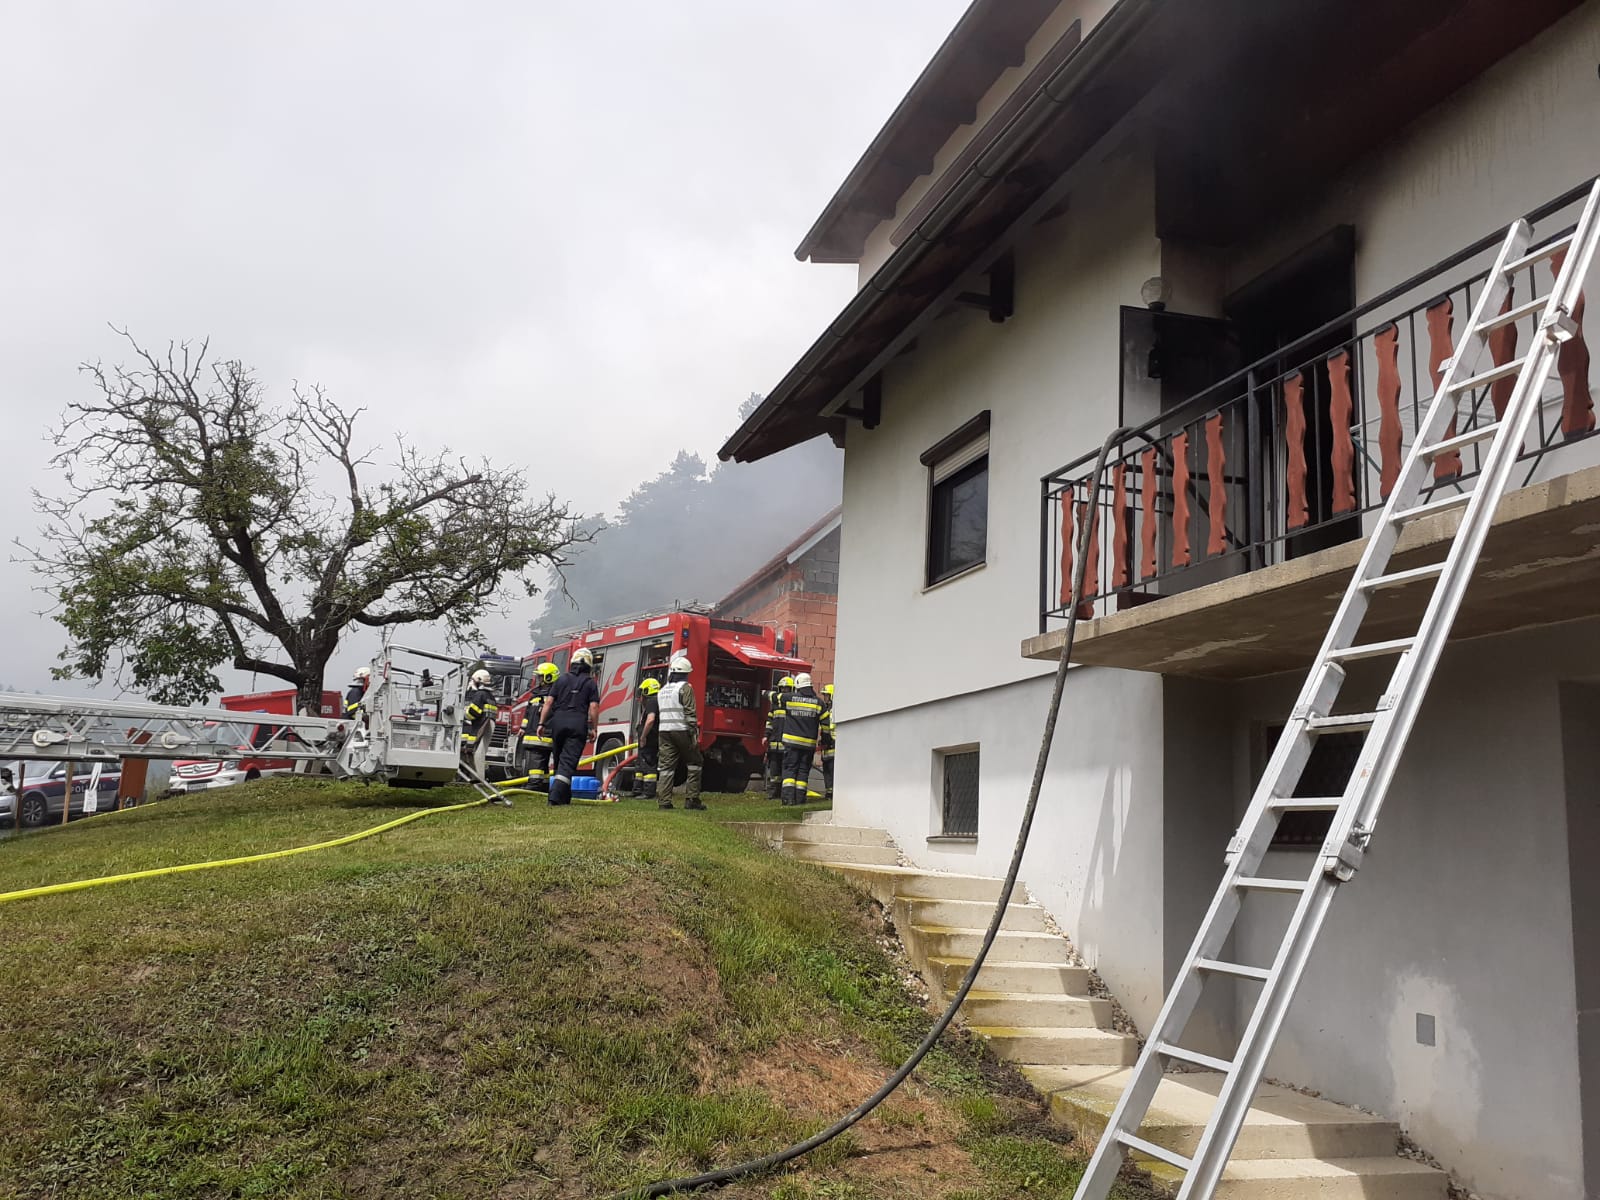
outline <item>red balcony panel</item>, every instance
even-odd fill
[[[1186,431],[1172,437],[1171,448],[1174,464],[1173,492],[1174,496],[1172,567],[1189,565],[1192,560],[1189,529],[1190,518],[1188,445],[1189,439]]]
[[[1285,414],[1287,517],[1288,528],[1297,529],[1305,526],[1309,518],[1306,488],[1307,478],[1307,464],[1304,444],[1306,423],[1303,401],[1303,375],[1297,370],[1283,381],[1283,397]]]
[[[1073,501],[1076,490],[1075,485],[1060,492],[1061,517],[1060,522],[1060,569],[1059,602],[1062,609],[1068,608],[1072,599],[1073,573],[1075,546],[1073,514]]]
[[[1515,322],[1498,327],[1489,332],[1486,339],[1493,365],[1499,366],[1511,361],[1514,356],[1518,340],[1518,332]],[[1497,420],[1503,416],[1515,385],[1515,376],[1493,381],[1490,386],[1491,403]],[[1500,310],[1502,314],[1508,312],[1514,304],[1514,283],[1509,289]]]
[[[1442,383],[1442,364],[1453,352],[1453,302],[1448,297],[1425,310],[1425,321],[1429,339],[1429,371],[1436,396]],[[1447,480],[1460,474],[1463,465],[1459,451],[1438,456],[1434,460],[1434,475],[1436,480]],[[1457,427],[1453,413],[1442,441],[1456,435]]]
[[[1226,519],[1227,497],[1225,478],[1226,455],[1223,441],[1224,413],[1218,412],[1207,418],[1206,425],[1209,530],[1206,552],[1209,557],[1225,552],[1226,547]]]
[[[1086,522],[1089,527],[1085,565],[1083,595],[1087,597],[1098,594],[1098,576],[1100,552],[1098,523],[1099,505],[1086,500],[1076,503],[1078,527],[1080,531]],[[1081,620],[1093,618],[1093,603],[1085,597],[1078,605],[1078,615]],[[1091,482],[1088,489],[1089,496],[1094,497],[1095,483]]]
[[[1356,506],[1353,471],[1355,456],[1351,427],[1353,404],[1350,385],[1350,353],[1341,349],[1326,360],[1330,383],[1330,414],[1332,433],[1330,450],[1332,471],[1332,504],[1334,513],[1354,512]]]
[[[1130,510],[1125,498],[1126,462],[1121,460],[1115,467],[1112,474],[1112,489],[1113,557],[1111,586],[1114,591],[1129,586],[1129,524]]]
[[[1582,330],[1586,296],[1580,292],[1571,315],[1578,328],[1577,334],[1559,347],[1557,358],[1557,372],[1561,382],[1563,396],[1562,433],[1569,438],[1595,429],[1594,405],[1588,382],[1591,358]],[[1551,256],[1550,266],[1557,276],[1566,257],[1566,251],[1562,250]]]
[[[1392,324],[1375,333],[1373,341],[1377,366],[1377,396],[1380,413],[1379,439],[1380,455],[1380,493],[1383,498],[1388,497],[1397,479],[1401,463],[1402,437],[1399,403],[1402,387],[1398,364],[1399,326]]]
[[[1144,450],[1140,458],[1141,481],[1141,503],[1142,523],[1140,531],[1141,551],[1139,574],[1141,580],[1153,577],[1156,573],[1156,541],[1158,526],[1156,500],[1158,479],[1155,448],[1151,447]]]

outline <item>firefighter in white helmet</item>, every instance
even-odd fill
[[[599,699],[598,688],[592,676],[594,654],[587,648],[580,648],[573,653],[568,670],[559,676],[542,707],[538,734],[551,738],[551,770],[547,803],[554,806],[571,804],[571,778],[576,772],[586,743],[593,739],[597,730]]]
[[[358,712],[370,681],[371,672],[369,667],[361,666],[354,671],[352,680],[345,694],[344,713],[347,718],[353,718]]]
[[[819,740],[823,703],[813,688],[810,674],[802,673],[795,676],[795,689],[786,700],[783,733],[784,759],[782,793],[782,805],[803,805],[808,799],[810,770]]]
[[[483,777],[495,714],[498,710],[496,693],[491,689],[492,677],[486,669],[477,669],[470,675],[470,686],[464,697],[465,704],[460,742],[461,759],[479,777]]]
[[[656,796],[659,809],[671,809],[675,774],[680,759],[686,764],[685,809],[700,810],[706,808],[700,798],[703,758],[698,745],[698,725],[694,691],[688,680],[693,666],[687,657],[678,656],[669,663],[668,680],[658,693],[659,715],[659,758]]]

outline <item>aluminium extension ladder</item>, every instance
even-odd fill
[[[1129,1149],[1165,1162],[1185,1172],[1178,1200],[1209,1200],[1217,1187],[1336,890],[1358,870],[1395,770],[1515,464],[1561,343],[1577,332],[1571,315],[1596,246],[1600,187],[1596,182],[1573,232],[1530,251],[1531,227],[1521,219],[1511,226],[1472,312],[1461,346],[1447,364],[1405,462],[1227,854],[1223,879],[1075,1196],[1075,1200],[1105,1200]],[[1168,1063],[1218,1072],[1222,1078],[1219,1094],[1191,1158],[1137,1135]],[[1253,980],[1261,990],[1231,1062],[1177,1044],[1209,977]],[[1227,941],[1246,897],[1263,893],[1299,896],[1270,967],[1225,961]],[[1285,812],[1332,812],[1330,830],[1310,878],[1265,879],[1258,870]],[[1292,798],[1318,735],[1365,732],[1363,746],[1342,797]],[[1433,591],[1416,633],[1408,637],[1362,644],[1357,635],[1373,593],[1386,588],[1430,583]],[[1419,518],[1465,506],[1465,512],[1442,563],[1389,573],[1386,569],[1402,529]],[[1391,678],[1373,712],[1333,714],[1348,661],[1379,658],[1396,659]],[[1467,445],[1488,441],[1474,490],[1422,501],[1433,460]],[[1447,433],[1459,398],[1469,391],[1515,374],[1516,381],[1502,418],[1457,435]],[[1489,331],[1535,313],[1543,313],[1527,355],[1472,375]],[[1564,250],[1568,252],[1549,296],[1502,311],[1514,273]]]

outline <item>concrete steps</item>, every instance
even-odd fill
[[[1049,1101],[1052,1117],[1091,1144],[1099,1140],[1130,1076],[1138,1040],[1112,1028],[1112,1003],[1088,994],[1089,971],[1074,963],[1070,946],[1050,929],[1043,909],[1015,900],[1008,907],[989,955],[962,1007],[968,1029],[985,1038],[998,1057],[1015,1063]],[[1263,1086],[1259,1090],[1216,1194],[1217,1200],[1447,1200],[1447,1178],[1442,1172],[1397,1155],[1399,1131],[1395,1123],[1279,1087]],[[778,849],[839,871],[891,911],[901,941],[939,1003],[957,990],[987,930],[1002,881],[981,876],[949,875],[899,865],[899,854],[884,831],[831,825],[823,812],[806,814],[801,822],[771,822],[749,827]],[[1169,1075],[1162,1081],[1140,1135],[1180,1153],[1193,1153],[1214,1101],[1221,1077],[1207,1073]],[[1133,1160],[1159,1194],[1176,1196],[1184,1176],[1163,1162],[1134,1155]]]
[[[827,864],[898,865],[899,852],[893,846],[874,846],[868,845],[793,841],[786,837],[783,844],[783,851],[793,856],[810,861]]]

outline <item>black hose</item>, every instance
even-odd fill
[[[781,1166],[827,1143],[865,1117],[903,1083],[935,1045],[971,989],[999,931],[1019,873],[1041,790],[1066,682],[1077,625],[1077,604],[1070,603],[1065,635],[1029,793],[1010,863],[985,937],[957,991],[916,1049],[873,1094],[830,1126],[807,1139],[762,1157],[688,1177],[665,1180],[619,1194],[611,1200],[630,1200],[637,1197],[659,1197],[681,1192],[721,1186],[740,1178]],[[1085,520],[1074,563],[1071,597],[1082,595],[1090,538],[1097,522]],[[1112,447],[1126,436],[1126,428],[1117,428],[1103,443],[1096,462],[1089,503],[1096,502],[1103,472]]]

